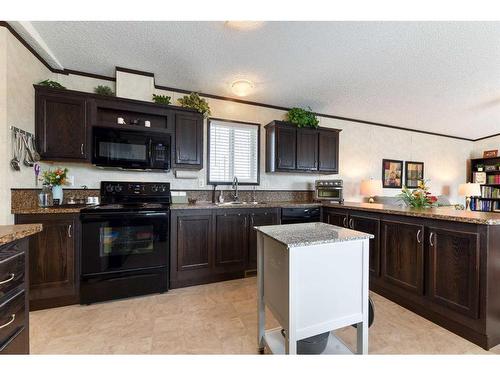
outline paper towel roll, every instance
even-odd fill
[[[175,173],[176,178],[181,179],[197,179],[198,177],[198,172],[196,171],[190,171],[177,170]]]

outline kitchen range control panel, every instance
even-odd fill
[[[119,182],[101,181],[101,196],[159,196],[170,195],[170,184],[161,182],[143,182],[139,183],[133,182]]]

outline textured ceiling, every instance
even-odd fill
[[[119,66],[154,72],[157,84],[231,97],[230,84],[235,78],[243,77],[255,81],[255,90],[244,99],[283,106],[310,106],[318,112],[469,138],[476,138],[500,132],[500,22],[266,22],[258,29],[242,31],[227,27],[223,22],[32,22],[32,24],[55,57],[66,68],[110,76],[114,76],[114,67]]]

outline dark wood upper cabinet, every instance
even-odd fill
[[[279,170],[296,170],[296,129],[278,126],[276,129],[276,148],[277,152],[276,169]]]
[[[87,160],[89,155],[87,137],[87,109],[85,96],[78,94],[67,93],[63,89],[58,92],[47,92],[41,88],[36,88],[35,113],[35,128],[38,147],[42,160],[67,161],[82,161]]]
[[[79,263],[80,223],[78,215],[68,214],[52,214],[48,215],[38,214],[31,215],[16,215],[16,223],[43,223],[43,231],[29,238],[29,255],[30,308],[34,310],[42,308],[59,306],[77,303],[79,302]]]
[[[266,172],[283,172],[306,173],[314,172],[325,173],[338,173],[338,166],[339,158],[338,154],[339,144],[339,129],[319,128],[315,129],[309,128],[298,128],[294,125],[283,121],[275,121],[265,125],[266,131]]]
[[[433,227],[429,227],[429,296],[433,301],[453,310],[473,318],[478,318],[480,292],[479,288],[480,242],[479,234]]]
[[[175,144],[173,148],[173,168],[180,168],[201,169],[203,166],[203,117],[201,114],[193,113],[175,113]]]
[[[267,210],[263,211],[252,212],[249,217],[250,220],[249,233],[248,265],[247,266],[247,270],[256,270],[257,266],[257,234],[254,228],[256,226],[274,225],[279,223],[278,213],[276,209],[271,210]]]
[[[225,271],[229,271],[233,267],[237,269],[242,267],[246,264],[248,251],[248,215],[241,213],[228,213],[216,213],[216,223],[215,234],[216,238],[215,259],[215,265]]]
[[[325,130],[319,130],[319,155],[318,170],[321,172],[338,173],[339,167],[339,131]]]
[[[390,221],[382,221],[381,224],[382,277],[388,282],[394,285],[416,294],[422,295],[424,291],[424,240],[424,226],[402,222]]]
[[[380,275],[380,257],[379,244],[380,220],[377,218],[368,217],[358,213],[349,215],[349,226],[353,229],[361,232],[373,234],[374,238],[370,240],[369,263],[369,271],[372,276],[377,277]]]
[[[313,171],[318,171],[318,131],[315,129],[298,128],[297,131],[296,161],[296,167],[298,170]]]

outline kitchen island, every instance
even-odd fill
[[[322,218],[324,222],[373,234],[374,238],[370,240],[370,289],[465,338],[488,350],[500,343],[500,214],[457,210],[450,208],[415,209],[376,204],[347,202],[343,204],[323,204]]]
[[[300,354],[300,340],[323,334],[328,339],[324,354],[350,354],[349,348],[340,340],[331,331],[355,324],[357,328],[357,354],[368,354],[368,241],[373,235],[322,223],[304,223],[300,224],[277,225],[254,227],[257,231],[258,265],[257,275],[258,283],[258,342],[261,353],[266,346],[273,354]],[[265,324],[265,307],[268,307],[283,329],[264,330]]]

